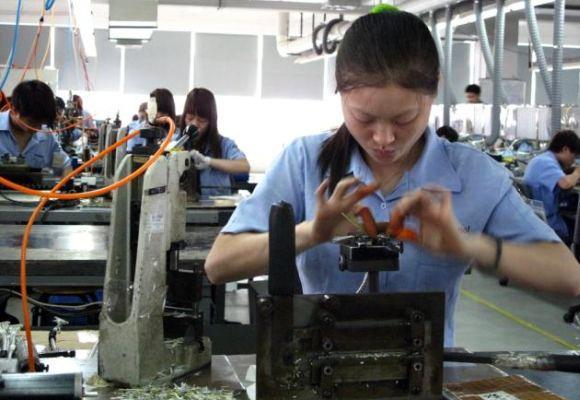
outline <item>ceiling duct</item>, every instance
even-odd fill
[[[154,30],[157,28],[158,0],[110,0],[109,7],[109,39],[121,45],[140,45],[150,40]]]

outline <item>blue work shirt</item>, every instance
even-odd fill
[[[525,204],[513,187],[507,170],[482,152],[459,143],[451,143],[427,129],[425,145],[421,156],[411,170],[405,172],[399,183],[391,193],[384,194],[379,190],[360,202],[369,208],[377,221],[388,220],[391,210],[404,194],[424,186],[433,184],[443,186],[451,192],[454,212],[461,226],[468,232],[483,233],[515,242],[559,241],[558,236],[536,216],[530,207]],[[269,169],[251,197],[239,204],[222,233],[267,232],[270,205],[283,200],[291,204],[294,210],[296,223],[313,219],[316,208],[316,190],[322,180],[317,162],[321,144],[330,136],[325,134],[300,138],[288,146]],[[445,334],[445,345],[451,347],[454,341],[454,311],[459,293],[461,280],[468,266],[467,262],[434,254],[412,243],[405,243],[405,249],[400,258],[400,270],[380,273],[380,292],[420,292],[439,291],[446,293]],[[297,256],[297,266],[304,294],[332,293],[337,294],[353,294],[364,280],[364,273],[341,272],[338,267],[339,249],[337,244],[325,243],[304,252]],[[374,180],[373,175],[356,146],[347,170],[366,185]]]
[[[145,145],[146,141],[145,139],[140,136],[140,134],[135,137],[128,140],[127,143],[127,150],[128,152],[132,150],[134,146],[139,145]],[[146,121],[142,121],[136,120],[138,121],[133,121],[127,125],[127,135],[133,132],[134,131],[139,129],[144,125]]]
[[[562,191],[558,185],[559,180],[566,175],[565,174],[555,155],[552,151],[547,151],[532,159],[529,163],[525,171],[523,181],[530,189],[532,194],[532,198],[543,202],[546,215],[549,225],[562,237],[568,237],[569,235],[567,226],[559,212],[558,206],[559,202],[558,200]]]
[[[61,166],[53,166],[58,169],[70,166],[70,159],[60,146],[55,135],[46,131],[36,132],[30,139],[23,151],[21,152],[14,136],[10,129],[10,122],[9,111],[0,113],[0,155],[9,154],[16,157],[22,155],[25,159],[27,164],[33,168],[52,168],[55,153],[60,153],[60,157],[63,162]]]
[[[201,196],[231,195],[231,176],[230,174],[211,167],[199,171],[199,186],[201,190]],[[233,160],[244,159],[246,158],[245,154],[239,149],[233,140],[222,136],[221,139],[221,159]],[[211,151],[208,148],[203,154],[214,157]]]

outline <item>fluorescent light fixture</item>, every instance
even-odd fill
[[[157,16],[158,0],[110,0],[109,5],[109,39],[120,44],[128,42],[135,44],[139,42],[143,43],[150,40],[153,32],[157,27]]]
[[[109,27],[109,39],[114,41],[126,39],[131,40],[137,40],[146,41],[150,40],[153,32],[153,28],[149,28],[141,27],[137,28],[131,27]]]
[[[85,55],[87,57],[97,57],[97,53],[94,30],[93,14],[91,7],[91,0],[70,0],[70,5],[80,36]]]

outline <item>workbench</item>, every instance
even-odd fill
[[[110,220],[111,211],[110,202],[98,206],[94,205],[84,206],[79,205],[69,208],[52,209],[42,216],[44,224],[71,224],[94,225],[108,225]],[[231,203],[223,203],[210,200],[204,200],[197,203],[188,203],[186,211],[186,223],[189,225],[215,225],[222,226],[226,224],[234,210],[235,206]],[[26,224],[36,204],[31,202],[30,207],[26,206],[20,206],[0,201],[0,224]]]
[[[245,391],[253,382],[246,380],[248,368],[256,363],[255,355],[213,355],[211,368],[202,369],[199,373],[191,374],[176,382],[185,382],[192,385],[205,386],[216,388],[225,388],[233,391],[237,394],[236,399],[249,399]],[[518,370],[508,372],[512,374],[516,374],[525,376],[539,384],[543,387],[570,400],[580,400],[580,393],[578,389],[578,374],[554,372],[543,372]],[[505,376],[507,373],[491,365],[479,364],[468,364],[446,363],[444,367],[444,383],[450,383],[463,382]],[[97,372],[97,355],[90,359],[47,359],[51,372],[82,372],[85,381]],[[96,396],[86,397],[84,398],[102,400],[109,399],[116,394],[113,388],[101,388],[94,391]],[[84,355],[89,353],[85,350]]]
[[[29,287],[48,287],[52,286],[69,287],[102,287],[107,262],[109,226],[77,225],[35,225],[32,230],[27,253],[27,271]],[[24,225],[1,225],[0,230],[0,286],[19,286],[20,264],[20,252]],[[217,226],[191,226],[186,233],[186,248],[180,252],[180,265],[202,268],[208,253],[221,228]]]

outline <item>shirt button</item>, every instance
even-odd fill
[[[384,201],[382,204],[381,202],[381,209],[385,210],[386,208],[387,210],[387,205]]]

